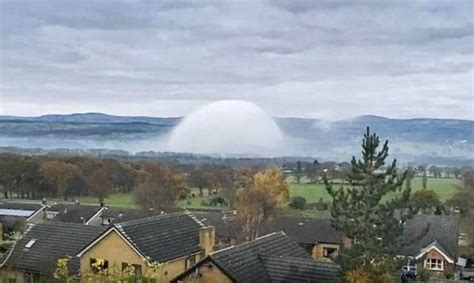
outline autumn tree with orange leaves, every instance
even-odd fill
[[[135,189],[134,193],[137,204],[147,211],[154,213],[158,213],[162,210],[174,206],[179,199],[184,199],[189,191],[184,176],[174,168],[168,165],[156,162],[145,162],[139,166],[139,184]]]
[[[272,168],[257,173],[253,176],[252,181],[247,183],[247,186],[238,189],[235,202],[235,206],[237,214],[237,220],[242,228],[242,238],[245,240],[252,240],[259,236],[262,225],[275,214],[275,209],[281,206],[288,201],[289,195],[289,187],[285,180],[285,176],[279,168]]]
[[[44,161],[40,167],[40,171],[46,179],[49,182],[55,185],[58,191],[57,193],[64,196],[65,200],[67,200],[67,187],[74,178],[82,174],[80,168],[76,165],[68,163],[61,161]]]

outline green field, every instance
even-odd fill
[[[105,199],[105,204],[108,206],[128,208],[137,208],[137,204],[136,206],[134,199],[133,194],[128,194],[121,193],[117,194],[113,194],[109,195],[109,197]],[[85,204],[90,205],[98,204],[98,198],[87,196],[89,197],[81,197],[77,198],[81,204]],[[48,199],[48,204],[52,204],[56,202],[64,202],[64,200],[62,199]]]
[[[308,203],[318,202],[321,197],[324,202],[330,202],[331,198],[326,191],[324,184],[312,184],[304,183],[298,184],[294,183],[294,180],[290,180],[290,197],[297,196],[304,197]],[[457,190],[456,185],[460,185],[460,180],[453,179],[428,178],[428,189],[432,189],[439,195],[441,200],[445,201],[450,198]],[[137,206],[134,201],[133,194],[111,194],[105,201],[106,205],[110,206],[130,208],[136,208]],[[196,197],[177,202],[179,207],[194,208],[221,209],[220,207],[201,206],[201,202],[207,198],[203,197]],[[324,215],[313,215],[321,212],[316,213],[314,210],[308,211],[301,211],[285,208],[283,212],[293,215],[305,215],[309,213],[312,216],[319,217]],[[79,200],[81,204],[97,204],[99,199],[91,197],[80,197]],[[413,192],[422,189],[421,177],[416,177],[412,182]],[[49,199],[48,203],[61,202],[63,201],[60,199]]]
[[[305,198],[308,203],[317,202],[321,198],[326,202],[331,200],[331,198],[327,192],[325,188],[324,184],[313,184],[303,183],[299,184],[295,183],[290,183],[290,196],[300,196]],[[438,178],[428,178],[427,189],[430,189],[436,192],[440,196],[441,201],[445,201],[453,196],[457,189],[456,186],[461,184],[460,180],[456,179]],[[416,177],[412,182],[412,192],[414,192],[422,189],[422,177]]]

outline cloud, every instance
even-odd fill
[[[364,114],[374,114],[395,117],[445,117],[473,119],[473,91],[474,21],[471,14],[474,4],[470,1],[398,1],[382,4],[372,1],[137,1],[132,0],[116,1],[15,1],[0,1],[1,24],[0,75],[1,99],[0,114],[41,114],[49,112],[78,112],[91,110],[124,115],[131,114],[180,116],[209,101],[228,99],[243,99],[255,102],[276,116],[306,116],[334,119]],[[124,106],[133,102],[133,109]]]

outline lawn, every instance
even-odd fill
[[[290,183],[290,196],[300,196],[306,199],[307,203],[316,202],[321,198],[325,201],[329,201],[332,199],[326,191],[324,184],[312,184],[304,183],[298,184],[294,183]],[[427,188],[432,190],[439,195],[441,201],[445,201],[451,198],[457,190],[456,185],[460,185],[461,181],[456,179],[436,178],[428,178]],[[414,192],[422,189],[422,177],[416,177],[412,182],[412,192]]]
[[[290,185],[290,197],[297,196],[301,196],[305,198],[308,203],[318,202],[321,197],[324,202],[330,202],[331,198],[326,191],[324,184],[311,184],[305,183],[297,184],[293,182]],[[452,179],[428,178],[428,189],[432,189],[439,195],[441,200],[444,201],[450,198],[456,191],[456,185],[460,185],[460,180]],[[137,206],[134,201],[133,194],[111,194],[105,201],[106,205],[115,207],[136,208]],[[193,208],[224,209],[220,207],[216,207],[202,206],[201,202],[208,198],[204,197],[195,197],[177,202],[179,207]],[[313,211],[302,212],[288,208],[285,208],[285,213],[293,215],[303,215],[306,213],[310,213],[312,217],[320,217],[319,212],[315,216]],[[81,204],[98,204],[98,199],[93,197],[80,197],[79,200]],[[421,177],[416,177],[412,182],[413,192],[422,189]],[[64,200],[58,199],[48,199],[49,204],[56,202],[61,202]]]
[[[109,195],[109,197],[105,199],[105,204],[108,206],[116,207],[131,208],[137,208],[137,205],[136,205],[132,194],[118,193],[120,194],[113,194]],[[77,198],[81,204],[93,205],[98,204],[98,198],[87,196],[89,197],[81,197]],[[62,199],[48,199],[48,204],[52,204],[56,202],[64,202],[64,200]]]

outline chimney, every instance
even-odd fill
[[[213,226],[207,226],[205,227],[201,227],[199,233],[199,243],[201,248],[204,252],[204,256],[206,256],[213,251],[213,250],[215,243],[215,230]]]

